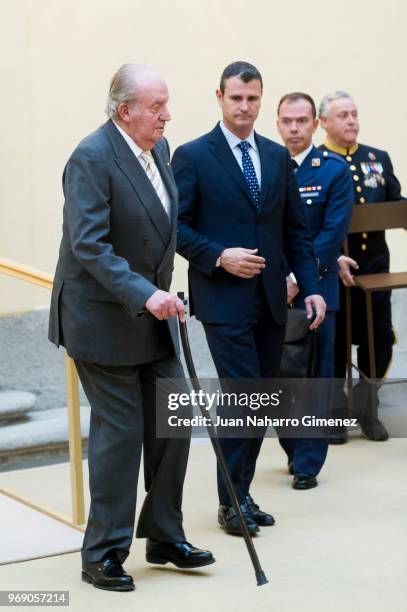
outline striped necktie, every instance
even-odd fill
[[[165,190],[162,179],[153,157],[150,151],[143,151],[139,156],[144,169],[162,204],[168,216],[170,216],[170,210],[168,198],[166,195]]]

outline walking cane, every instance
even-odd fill
[[[260,564],[259,559],[246,525],[226,463],[218,440],[216,431],[210,418],[208,420],[207,413],[201,403],[200,408],[202,415],[206,418],[204,422],[207,423],[206,428],[208,433],[230,498],[241,528],[248,552],[250,556],[256,576],[257,586],[261,586],[269,582],[268,581]],[[179,320],[179,326],[182,345],[188,372],[194,391],[198,393],[201,391],[200,383],[197,377],[189,342],[186,323]],[[182,293],[178,293],[178,297],[184,301],[184,297]]]

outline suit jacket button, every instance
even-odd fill
[[[149,244],[149,240],[148,239],[144,239],[143,242],[144,245],[148,245]]]

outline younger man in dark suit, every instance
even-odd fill
[[[278,375],[285,332],[287,298],[283,256],[285,252],[304,292],[309,318],[316,309],[316,317],[311,326],[315,329],[324,319],[325,303],[318,293],[315,259],[288,153],[283,147],[255,133],[253,127],[260,109],[263,83],[260,73],[254,66],[245,62],[235,62],[225,68],[216,94],[223,120],[209,133],[175,150],[172,162],[179,195],[179,214],[177,251],[189,261],[189,274],[191,313],[203,322],[208,343],[220,379],[249,379],[272,378]],[[274,519],[271,514],[261,511],[250,495],[250,488],[264,433],[252,438],[221,438],[221,444],[250,533],[256,533],[259,526],[273,525]],[[240,534],[240,529],[222,478],[218,471],[219,512],[218,521],[228,534]]]

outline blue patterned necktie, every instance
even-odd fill
[[[250,156],[249,151],[250,144],[246,141],[241,141],[238,145],[242,152],[242,159],[243,173],[246,181],[249,187],[250,192],[254,202],[255,207],[258,208],[260,199],[260,190],[259,185],[252,160]]]

